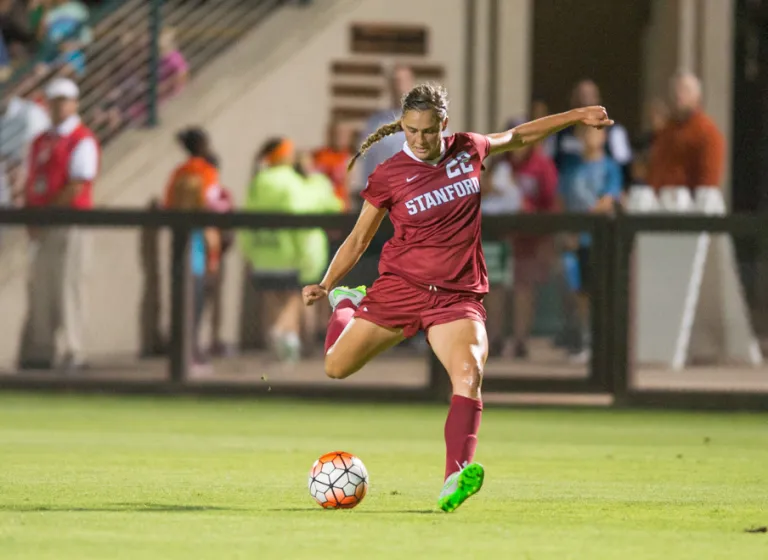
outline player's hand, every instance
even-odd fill
[[[319,285],[310,285],[303,288],[302,293],[303,302],[307,306],[311,306],[317,301],[328,296],[328,291],[323,287]]]
[[[580,121],[583,125],[601,128],[614,125],[614,121],[609,118],[606,109],[601,106],[592,106],[586,107],[577,110],[579,113]]]

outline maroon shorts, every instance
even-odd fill
[[[418,286],[392,274],[384,274],[377,279],[368,291],[355,313],[354,317],[364,319],[380,326],[395,329],[402,329],[405,337],[411,337],[421,330],[426,331],[433,326],[463,319],[470,319],[485,322],[486,312],[482,302],[483,295],[463,292],[454,292]]]

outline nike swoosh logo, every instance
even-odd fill
[[[406,179],[406,181],[409,183],[416,179],[419,176],[417,175],[414,176]]]

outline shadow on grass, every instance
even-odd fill
[[[416,509],[406,510],[377,510],[355,509],[355,514],[369,514],[373,515],[392,514],[442,514],[443,512],[436,510],[423,509],[421,510]],[[341,511],[351,511],[349,510],[328,510],[318,507],[305,507],[303,508],[275,508],[269,509],[266,511],[277,512],[318,512]]]
[[[144,512],[173,513],[215,511],[241,511],[237,508],[202,505],[189,505],[146,503],[116,503],[98,506],[86,507],[59,505],[9,504],[0,504],[0,511],[25,512]]]

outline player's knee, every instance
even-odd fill
[[[468,360],[461,363],[452,373],[451,377],[453,388],[453,393],[472,398],[478,398],[482,384],[483,374],[483,365],[481,361],[477,360]]]
[[[328,377],[334,379],[343,379],[355,372],[347,365],[343,363],[343,361],[338,359],[333,353],[326,354],[324,365],[325,372]]]

